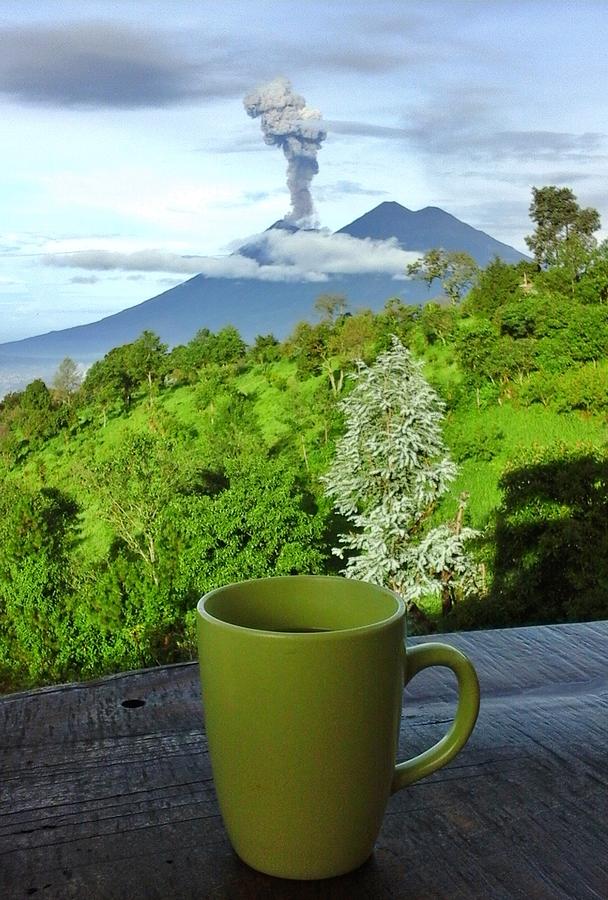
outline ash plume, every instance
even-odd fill
[[[285,78],[279,77],[253,90],[244,99],[244,106],[249,116],[261,119],[261,126],[266,144],[281,147],[288,162],[287,183],[291,198],[291,210],[284,220],[301,226],[313,224],[314,210],[310,189],[311,180],[318,171],[317,154],[326,135],[319,111],[306,106],[304,98],[293,92],[290,81]]]

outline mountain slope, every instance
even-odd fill
[[[337,276],[327,281],[265,281],[254,279],[214,278],[198,275],[150,299],[95,322],[0,345],[0,395],[23,386],[36,377],[51,378],[61,360],[67,355],[86,365],[102,356],[111,348],[133,340],[145,329],[154,331],[171,346],[188,341],[203,326],[215,331],[228,324],[236,325],[246,341],[252,341],[256,335],[271,332],[280,339],[285,337],[298,321],[312,317],[314,300],[321,293],[344,293],[353,307],[367,306],[378,311],[390,296],[399,296],[406,303],[424,302],[430,296],[426,285],[419,281],[393,279],[389,274]],[[336,233],[362,238],[387,239],[395,236],[403,248],[422,252],[433,247],[469,252],[482,267],[496,255],[510,263],[526,258],[517,251],[466,224],[440,209],[428,207],[415,213],[395,202],[384,202]],[[265,264],[263,237],[243,248],[243,254]],[[285,227],[279,221],[270,228]]]
[[[425,285],[412,281],[395,281],[388,275],[350,275],[319,282],[278,282],[249,279],[221,279],[198,275],[157,296],[93,323],[77,326],[0,345],[0,359],[11,354],[31,358],[70,354],[87,361],[110,348],[135,339],[145,329],[153,330],[171,345],[186,342],[192,338],[197,329],[207,327],[214,331],[228,324],[234,324],[241,332],[245,340],[250,341],[258,334],[272,332],[279,338],[285,337],[294,324],[303,317],[311,314],[314,301],[320,293],[344,293],[354,306],[368,305],[379,309],[389,297],[398,294],[413,303],[426,298],[428,290]]]

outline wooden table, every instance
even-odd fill
[[[4,697],[0,702],[0,898],[154,900],[158,898],[213,898],[229,900],[260,898],[511,898],[608,898],[608,622],[454,634],[440,638],[468,653],[479,671],[483,701],[478,725],[466,748],[448,767],[390,799],[376,852],[356,873],[322,882],[289,882],[253,872],[234,855],[224,831],[215,798],[204,733],[196,664],[183,664],[113,676],[93,682],[52,687]],[[408,689],[402,732],[402,755],[411,755],[434,742],[446,728],[454,706],[453,676],[445,669],[421,673]]]

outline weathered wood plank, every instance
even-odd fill
[[[441,636],[471,656],[480,674],[482,705],[479,722],[469,744],[450,766],[391,798],[375,854],[358,872],[325,882],[287,882],[255,873],[235,857],[223,830],[214,794],[204,732],[196,665],[186,664],[124,674],[84,684],[54,687],[0,698],[0,896],[4,898],[182,898],[331,898],[561,898],[608,898],[608,770],[606,744],[608,717],[608,622],[505,630]],[[445,731],[455,704],[451,674],[443,670],[420,673],[408,689],[401,738],[401,755],[411,755],[429,745]],[[123,701],[142,700],[145,705],[125,707]]]

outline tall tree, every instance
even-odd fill
[[[82,373],[73,359],[66,355],[59,365],[53,379],[52,386],[56,396],[60,400],[69,405],[73,396],[79,388],[83,378]]]
[[[444,405],[421,374],[421,367],[397,338],[393,338],[391,349],[379,356],[372,367],[360,363],[353,390],[340,404],[345,416],[345,433],[337,443],[335,457],[323,481],[337,511],[348,519],[356,530],[339,536],[340,546],[332,551],[343,559],[346,551],[355,551],[347,560],[344,575],[387,586],[403,595],[410,604],[429,593],[444,596],[447,585],[466,592],[473,585],[472,569],[464,551],[464,542],[475,533],[462,526],[462,516],[455,529],[444,525],[428,530],[428,519],[456,474],[456,469],[448,454],[441,435]]]
[[[125,346],[127,367],[136,384],[146,382],[149,393],[151,393],[154,385],[160,382],[165,373],[167,357],[167,345],[161,342],[160,337],[150,330],[144,330],[136,341]]]
[[[529,210],[530,216],[536,227],[534,234],[525,237],[526,244],[532,252],[539,267],[556,265],[562,260],[564,252],[570,246],[572,253],[580,256],[581,250],[589,252],[597,245],[593,234],[600,228],[600,217],[597,209],[580,207],[574,194],[570,188],[562,188],[552,185],[540,188],[532,187],[533,198]]]
[[[526,261],[515,265],[508,264],[496,256],[485,268],[480,271],[464,303],[466,313],[478,314],[489,319],[501,306],[522,295],[521,287],[523,282],[533,273],[534,267],[532,263]]]
[[[445,293],[450,299],[453,304],[457,304],[467,289],[472,283],[478,271],[478,267],[474,259],[467,253],[463,251],[449,251],[435,248],[428,251],[419,259],[407,266],[407,273],[426,282],[430,289],[434,280],[439,280]]]
[[[345,295],[341,294],[323,293],[316,298],[314,305],[315,312],[319,314],[321,321],[331,324],[335,322],[340,316],[344,315],[348,307],[348,301]]]
[[[153,434],[128,432],[110,455],[102,461],[88,466],[82,477],[96,493],[100,501],[100,517],[108,522],[115,534],[144,565],[144,570],[156,585],[159,581],[158,568],[158,522],[163,511],[176,494],[189,490],[191,481],[196,479],[196,463],[184,455],[176,439]]]
[[[212,333],[208,328],[201,328],[186,346],[186,355],[192,368],[199,369],[212,364],[223,365],[228,365],[242,358],[246,351],[246,345],[237,329],[231,325],[227,325],[216,333]]]
[[[121,404],[124,410],[129,408],[133,392],[137,384],[137,379],[131,370],[128,358],[128,348],[132,345],[124,345],[111,349],[103,359],[95,361],[88,371],[83,383],[83,392],[86,397],[93,400],[103,408],[103,421],[105,427],[108,409],[117,402]]]
[[[36,379],[27,385],[21,396],[19,413],[17,419],[20,428],[25,438],[33,443],[45,440],[57,432],[57,419],[53,399],[45,383],[40,379]]]

